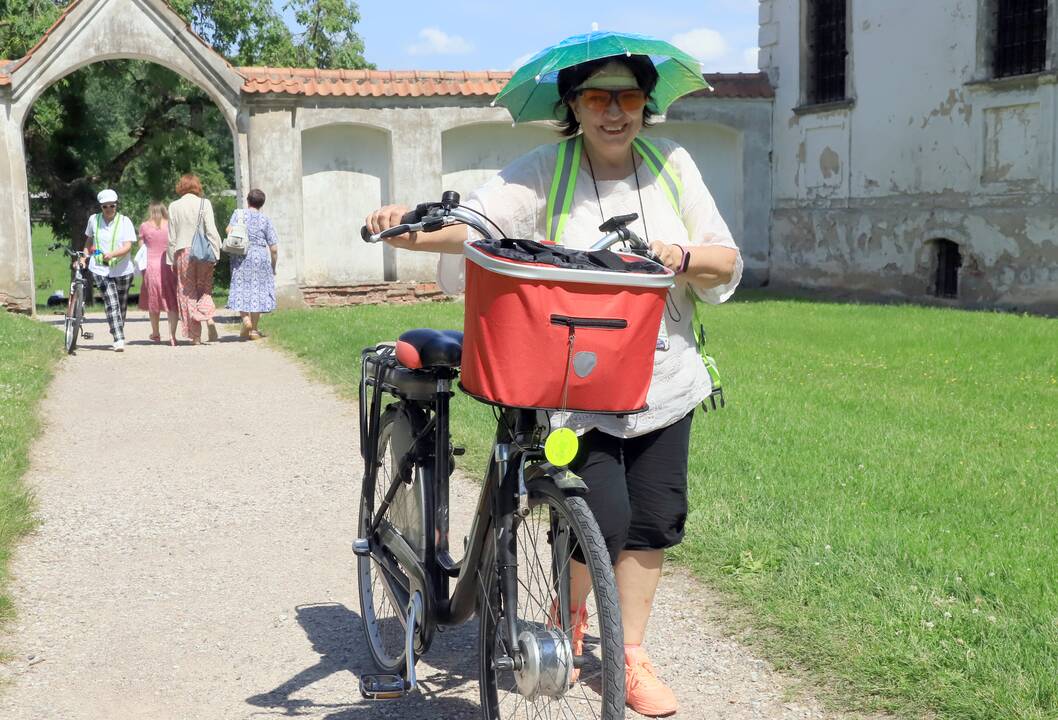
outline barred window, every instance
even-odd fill
[[[846,99],[846,0],[810,0],[806,22],[806,33],[807,57],[809,65],[807,103],[816,104]]]
[[[1043,71],[1046,67],[1048,11],[1048,0],[997,0],[995,14],[994,76],[1006,77]]]

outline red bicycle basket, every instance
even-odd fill
[[[481,242],[465,244],[466,272],[464,336],[461,373],[463,389],[480,400],[503,406],[626,414],[643,411],[652,374],[656,343],[668,288],[673,284],[673,274],[667,270],[653,273],[574,269],[516,260],[491,253]],[[614,254],[626,263],[641,263],[641,257]]]

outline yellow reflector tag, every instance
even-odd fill
[[[544,449],[545,459],[557,466],[566,466],[575,459],[579,446],[579,439],[575,432],[568,428],[559,428],[550,433],[545,442]]]

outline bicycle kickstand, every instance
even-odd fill
[[[415,664],[414,643],[417,624],[423,620],[423,604],[420,592],[416,590],[409,602],[405,627],[405,668],[403,674],[361,674],[359,685],[361,696],[366,699],[378,700],[399,698],[417,689],[417,680],[415,672]]]

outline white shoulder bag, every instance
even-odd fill
[[[225,238],[221,249],[225,252],[231,255],[245,255],[248,247],[248,232],[244,220],[244,211],[239,211],[234,222],[230,227],[230,231]]]

